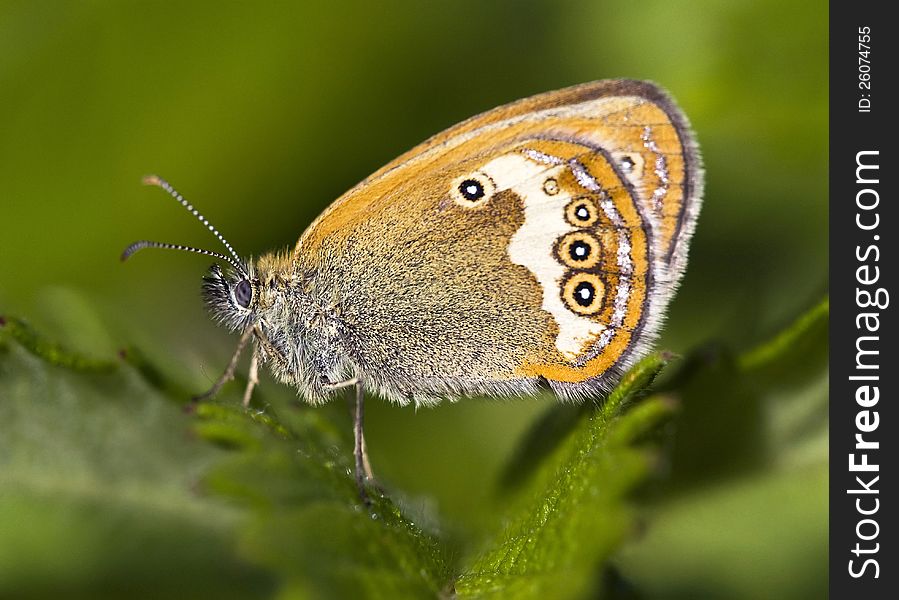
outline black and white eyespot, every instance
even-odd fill
[[[594,286],[590,282],[582,281],[575,286],[574,293],[574,300],[580,305],[585,307],[590,305],[593,301],[596,291]]]
[[[466,208],[474,208],[479,207],[488,202],[495,192],[495,185],[491,178],[485,174],[480,172],[474,172],[462,176],[454,180],[450,190],[451,195],[456,203]]]
[[[569,254],[572,260],[579,261],[583,261],[587,259],[591,253],[591,249],[590,245],[582,241],[579,240],[572,243],[569,247]]]
[[[640,178],[642,174],[644,161],[642,156],[636,152],[618,152],[613,154],[613,157],[624,174],[631,176]]]
[[[557,258],[564,264],[575,269],[589,269],[597,265],[601,258],[601,247],[599,241],[591,234],[585,231],[573,231],[562,237],[557,246]]]
[[[573,199],[566,207],[566,219],[569,224],[578,227],[589,227],[595,224],[599,217],[596,206],[592,199],[588,196],[580,196]]]
[[[579,314],[588,316],[597,314],[602,309],[605,292],[605,286],[598,275],[591,273],[575,273],[565,283],[562,292],[562,297],[569,309]]]
[[[242,279],[233,287],[232,292],[233,297],[236,304],[244,309],[248,309],[253,299],[253,288],[249,281],[245,279]]]
[[[551,196],[557,194],[560,190],[558,182],[555,178],[550,177],[545,180],[543,185],[543,189],[546,194]]]
[[[474,202],[481,199],[486,194],[482,183],[476,179],[469,178],[461,182],[459,186],[459,192],[466,200]]]

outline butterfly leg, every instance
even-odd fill
[[[367,447],[364,435],[364,432],[361,432],[361,439],[362,455],[364,471],[366,480],[370,483],[374,482],[374,475],[371,466],[367,451]]]
[[[333,391],[351,387],[355,387],[354,434],[354,446],[355,478],[361,499],[369,506],[371,502],[365,489],[365,482],[372,482],[374,478],[367,452],[367,447],[365,442],[363,426],[364,418],[364,389],[359,375],[350,379],[336,383],[330,383],[322,387],[327,391]]]
[[[225,371],[214,383],[209,390],[201,394],[193,396],[192,400],[199,401],[206,400],[216,395],[225,384],[233,379],[239,358],[242,352],[253,333],[253,328],[249,327],[242,334],[237,347]]]
[[[361,382],[355,383],[355,392],[354,443],[355,477],[360,495],[364,503],[368,506],[371,502],[365,489],[365,482],[372,478],[370,465],[367,454],[364,438],[363,428],[364,412],[364,390]]]
[[[258,376],[259,356],[259,351],[258,347],[255,347],[253,352],[248,375],[248,381],[245,390],[242,403],[244,408],[248,407],[255,387],[259,382]]]
[[[351,379],[343,381],[336,383],[329,383],[323,386],[324,391],[333,391],[342,389],[353,386],[356,386],[360,384],[360,379],[358,376]]]

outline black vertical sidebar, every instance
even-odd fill
[[[896,240],[899,235],[899,219],[896,208],[899,173],[896,116],[899,106],[892,82],[899,65],[899,32],[887,12],[887,2],[831,0],[829,55],[830,67],[830,276],[831,298],[830,345],[830,594],[831,598],[899,598],[899,416],[899,362],[896,351],[899,335]]]

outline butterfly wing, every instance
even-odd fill
[[[643,82],[607,80],[529,98],[477,116],[435,136],[372,175],[335,202],[300,238],[294,258],[314,278],[313,293],[339,313],[347,353],[377,391],[395,400],[424,402],[469,393],[511,394],[532,391],[540,380],[547,380],[561,397],[579,399],[608,388],[623,370],[647,350],[685,265],[687,247],[699,208],[701,177],[698,153],[683,115],[657,87]]]

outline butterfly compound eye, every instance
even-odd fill
[[[243,308],[248,308],[252,299],[252,288],[249,282],[245,279],[242,279],[234,288],[233,293],[235,301]]]

